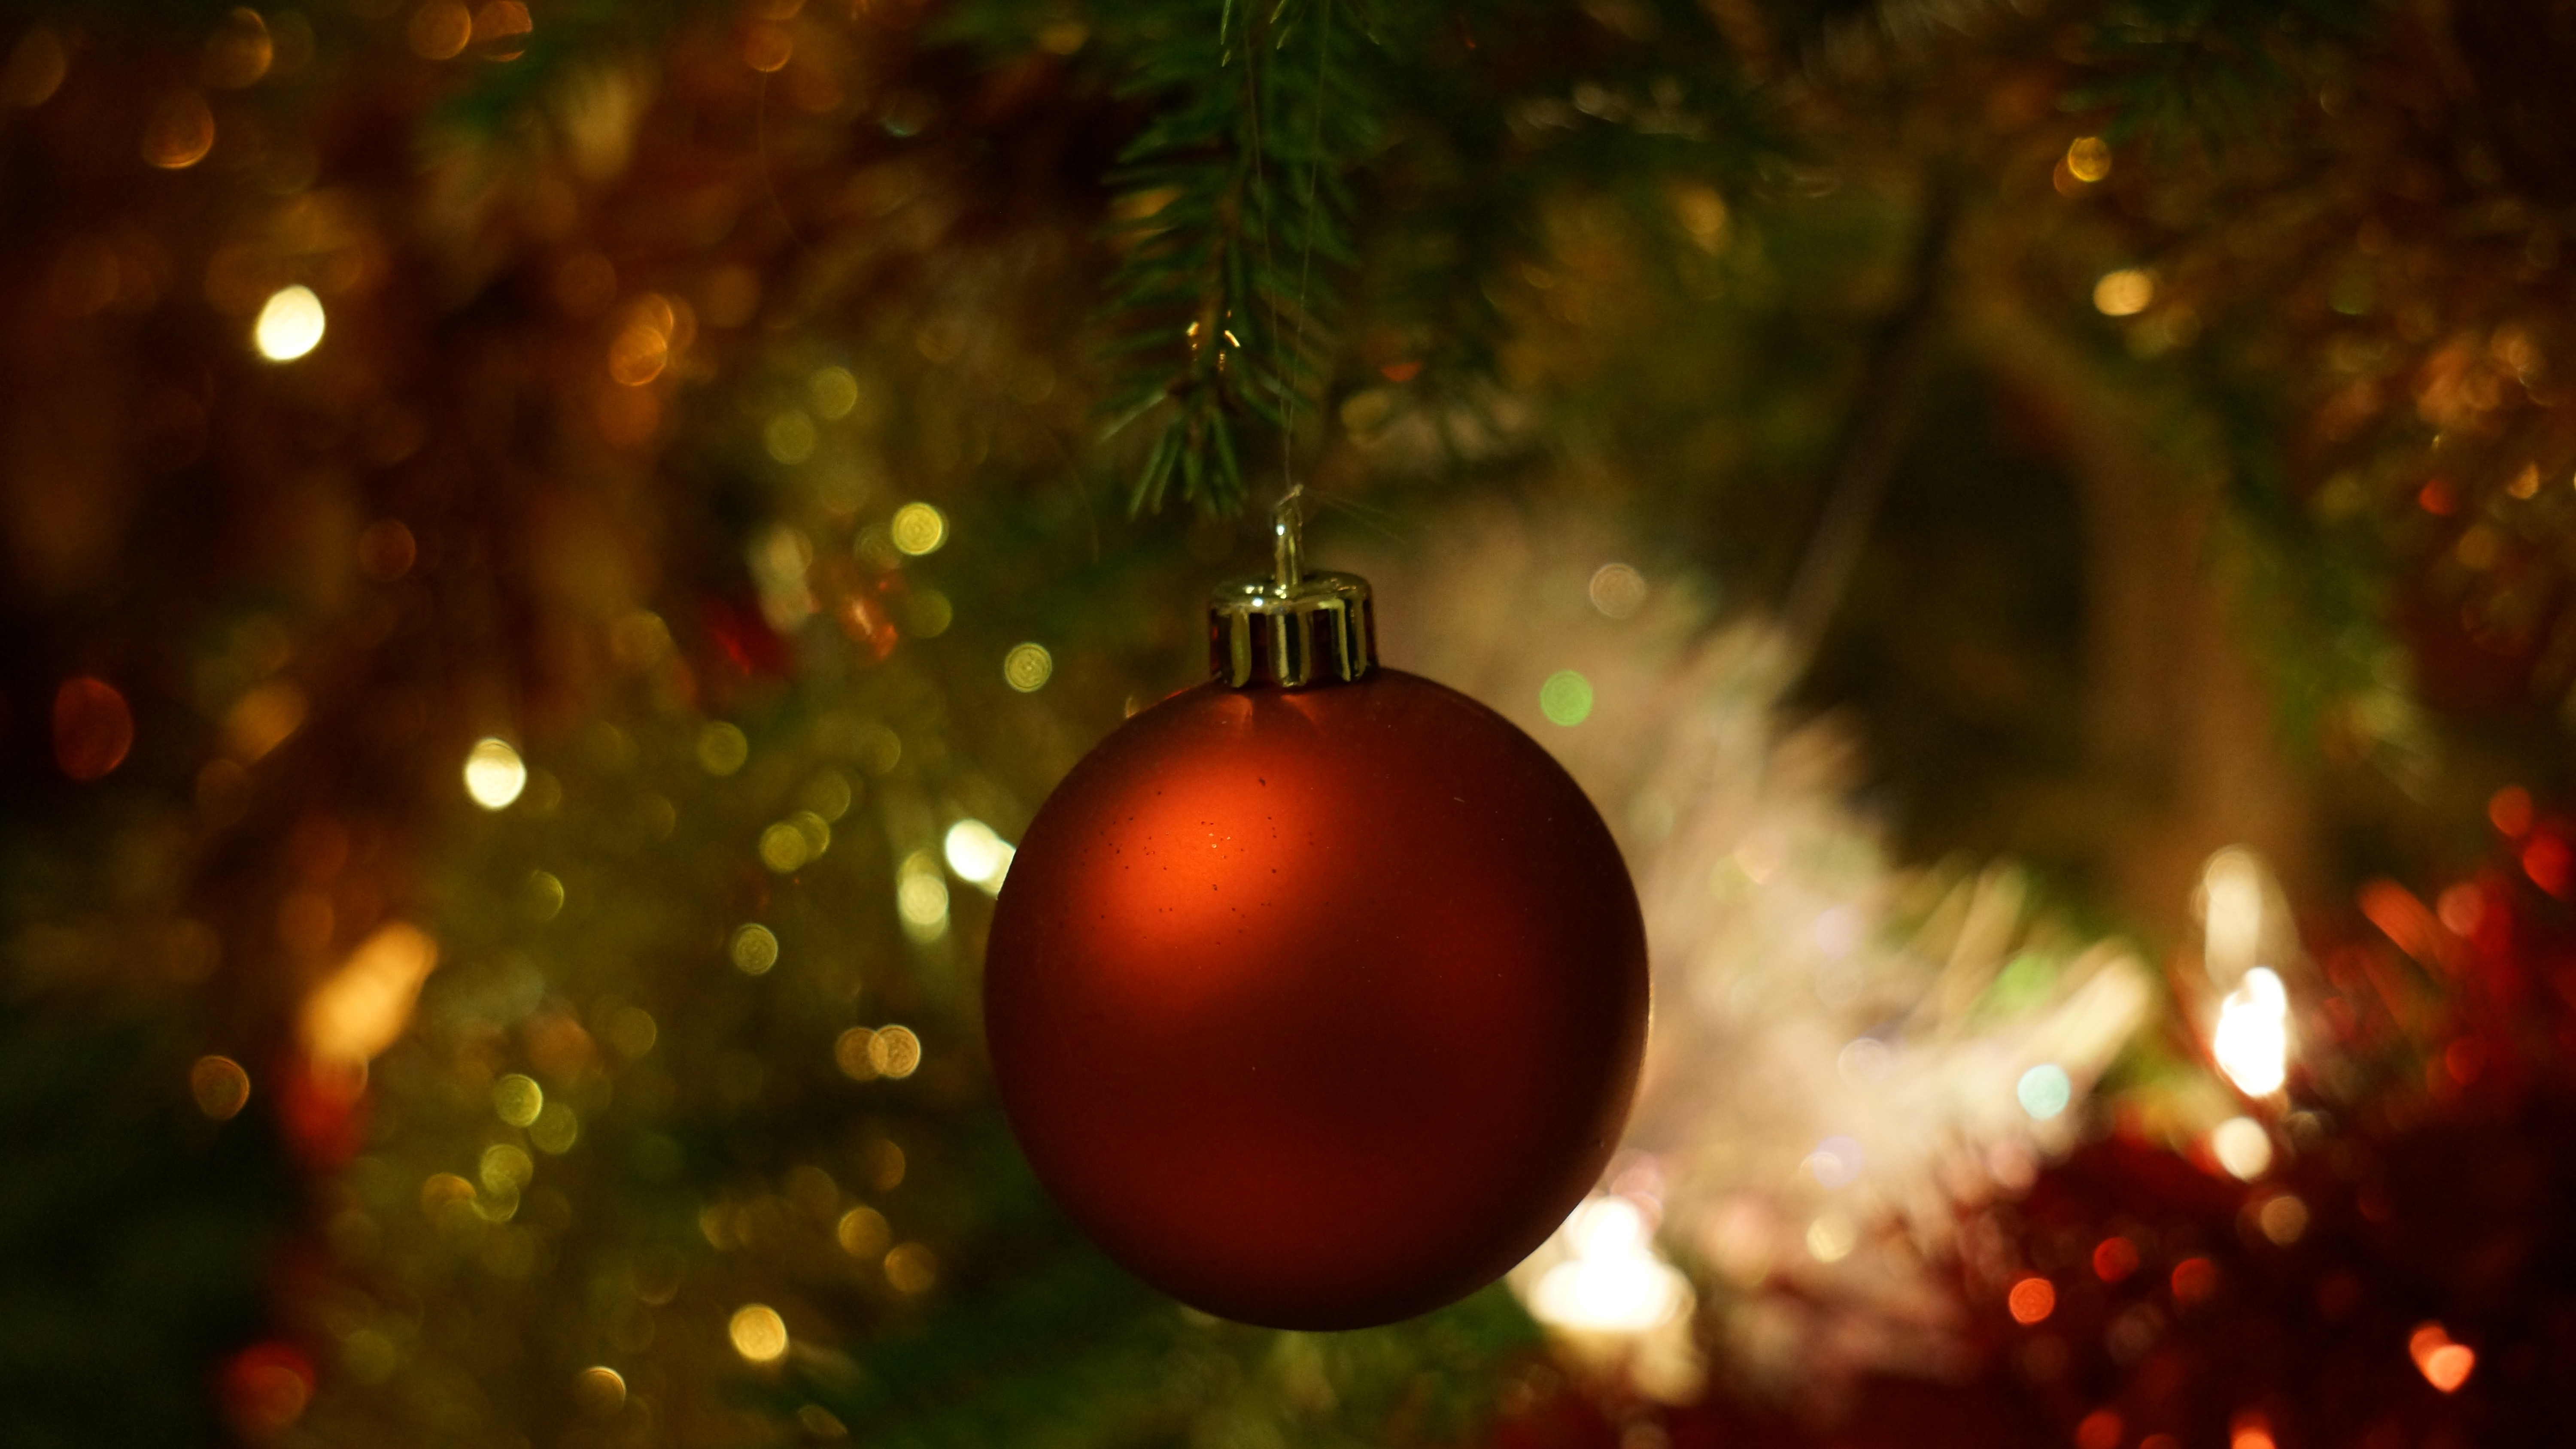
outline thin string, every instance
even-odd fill
[[[1321,158],[1321,134],[1329,60],[1329,29],[1332,13],[1332,0],[1321,0],[1317,23],[1318,59],[1306,191],[1307,228],[1301,251],[1300,274],[1296,302],[1296,334],[1287,358],[1291,364],[1302,360],[1303,336],[1307,319],[1307,299],[1317,220],[1315,205]],[[1283,366],[1281,376],[1288,385],[1283,407],[1283,480],[1287,485],[1284,501],[1293,502],[1303,496],[1304,486],[1293,474],[1293,432],[1297,389],[1293,374]]]

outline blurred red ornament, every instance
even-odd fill
[[[95,781],[114,771],[125,759],[134,741],[133,715],[121,693],[105,681],[91,677],[78,677],[65,681],[57,691],[53,709],[53,741],[57,765],[67,777],[80,782]]]
[[[1369,668],[1365,584],[1325,574],[1237,614],[1235,678],[1186,690],[1137,715],[1077,765],[1030,826],[1001,894],[987,955],[986,1025],[997,1082],[1024,1150],[1060,1204],[1113,1258],[1174,1297],[1231,1319],[1296,1329],[1348,1329],[1418,1315],[1488,1283],[1544,1240],[1594,1182],[1618,1138],[1640,1066],[1648,999],[1643,922],[1616,844],[1574,781],[1531,739],[1482,705],[1420,677]],[[1313,645],[1314,595],[1337,588],[1344,679],[1298,689],[1294,642]],[[1230,651],[1222,615],[1216,642],[1221,676]]]

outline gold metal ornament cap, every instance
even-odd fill
[[[1302,556],[1302,511],[1294,492],[1274,509],[1274,576],[1231,580],[1214,590],[1209,609],[1210,668],[1214,679],[1236,688],[1263,685],[1296,688],[1360,680],[1374,665],[1376,648],[1370,584],[1354,574],[1305,572]]]

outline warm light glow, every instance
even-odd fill
[[[526,786],[528,772],[518,752],[508,743],[497,738],[485,738],[472,746],[463,768],[463,779],[467,793],[479,806],[497,812],[517,800]]]
[[[890,521],[889,533],[897,549],[906,555],[919,556],[934,552],[944,544],[948,533],[947,521],[937,508],[925,502],[912,502],[896,510]]]
[[[908,871],[899,878],[897,889],[898,913],[908,933],[920,940],[936,939],[946,928],[950,899],[945,883],[936,874],[925,871]]]
[[[2304,1202],[2293,1194],[2283,1193],[2265,1200],[2256,1212],[2257,1225],[2267,1239],[2279,1246],[2288,1246],[2303,1236],[2309,1224],[2309,1212]]]
[[[2056,1064],[2043,1064],[2031,1068],[2022,1075],[2017,1085],[2016,1096],[2024,1111],[2034,1120],[2047,1120],[2062,1114],[2072,1099],[2072,1083],[2066,1072]]]
[[[1549,1268],[1530,1296],[1532,1315],[1556,1327],[1606,1333],[1643,1333],[1671,1320],[1686,1310],[1690,1295],[1687,1282],[1654,1252],[1647,1220],[1637,1204],[1623,1197],[1595,1194],[1577,1207],[1561,1230],[1571,1256]]]
[[[2476,1355],[2472,1349],[2451,1340],[2445,1328],[2436,1320],[2418,1326],[2409,1338],[2409,1353],[2419,1371],[2432,1386],[2446,1394],[2454,1392],[2466,1382],[2474,1370]]]
[[[2097,1277],[2106,1283],[2115,1283],[2123,1280],[2135,1272],[2140,1262],[2135,1245],[2126,1237],[2116,1235],[2100,1241],[2092,1255],[2092,1265]]]
[[[778,939],[766,926],[756,923],[739,926],[730,939],[728,953],[731,963],[746,975],[762,976],[776,965],[780,954]]]
[[[578,1114],[562,1102],[550,1102],[545,1104],[528,1128],[531,1142],[542,1151],[557,1156],[569,1152],[578,1140],[580,1125]]]
[[[889,1283],[899,1291],[908,1295],[918,1295],[926,1292],[935,1284],[937,1269],[936,1258],[927,1246],[917,1243],[907,1243],[894,1248],[884,1257],[883,1266]]]
[[[900,1025],[889,1025],[875,1031],[868,1040],[866,1050],[869,1064],[877,1075],[892,1079],[908,1077],[918,1068],[923,1053],[918,1036],[908,1028]]]
[[[2204,966],[2211,979],[2223,984],[2233,981],[2258,962],[2264,897],[2263,866],[2253,854],[2240,848],[2230,848],[2213,855],[2204,868],[2200,901],[2204,923]]]
[[[2269,1428],[2268,1421],[2259,1413],[2248,1411],[2237,1415],[2231,1425],[2229,1449],[2276,1449],[2276,1442]]]
[[[772,1363],[784,1357],[789,1345],[789,1336],[782,1318],[775,1310],[765,1305],[754,1303],[738,1309],[730,1320],[728,1333],[733,1347],[745,1359],[756,1364]]]
[[[1053,666],[1051,654],[1043,646],[1033,642],[1023,642],[1007,652],[1003,668],[1005,680],[1014,690],[1025,693],[1033,692],[1045,685],[1051,677]]]
[[[2123,269],[2106,274],[2097,283],[2093,292],[2093,303],[2102,314],[2113,317],[2127,317],[2143,311],[2153,300],[2156,285],[2151,275],[2142,269]]]
[[[507,1142],[488,1146],[478,1160],[478,1177],[486,1191],[497,1197],[516,1193],[533,1179],[534,1161],[525,1150]]]
[[[886,1250],[891,1240],[890,1226],[884,1216],[873,1208],[862,1205],[850,1209],[839,1218],[836,1229],[837,1242],[850,1256],[864,1261],[875,1259]]]
[[[803,463],[813,455],[819,439],[819,434],[811,418],[799,410],[789,409],[774,416],[764,430],[763,439],[766,452],[777,462],[790,466]]]
[[[306,286],[293,285],[272,293],[261,310],[254,327],[254,344],[262,356],[272,361],[284,362],[300,358],[311,352],[323,338],[326,328],[326,315],[319,297]]]
[[[492,1098],[496,1114],[508,1125],[524,1128],[535,1122],[544,1106],[544,1094],[540,1085],[530,1077],[516,1072],[500,1077],[493,1085]]]
[[[2112,162],[2111,147],[2098,136],[2079,137],[2071,143],[2065,157],[2067,169],[2077,180],[2089,183],[2101,181],[2110,173]]]
[[[2177,1264],[2170,1276],[2169,1285],[2177,1306],[2189,1307],[2204,1301],[2215,1293],[2218,1283],[2216,1266],[2208,1258],[2194,1257]]]
[[[1602,566],[1593,574],[1587,590],[1590,601],[1598,611],[1609,618],[1624,619],[1634,615],[1643,605],[1649,593],[1649,585],[1639,570],[1625,563],[1610,563]]]
[[[1805,1235],[1805,1242],[1812,1256],[1822,1263],[1834,1263],[1848,1255],[1857,1244],[1857,1229],[1850,1219],[1838,1213],[1828,1212],[1811,1221]]]
[[[361,1067],[398,1039],[408,1024],[421,986],[438,961],[437,942],[417,927],[397,920],[378,929],[306,998],[298,1018],[299,1034],[309,1055],[319,1063]]]
[[[759,840],[758,853],[765,866],[773,872],[784,875],[792,873],[806,864],[813,853],[809,836],[794,823],[782,822],[766,827]]]
[[[2528,790],[2516,785],[2500,789],[2491,798],[2488,805],[2488,817],[2498,831],[2510,837],[2518,838],[2528,833],[2534,823],[2535,811],[2533,799]]]
[[[2286,1077],[2288,1001],[2280,976],[2268,967],[2256,966],[2245,972],[2236,989],[2221,1003],[2220,1015],[2213,1039],[2213,1055],[2229,1079],[2248,1096],[2265,1096],[2280,1090]]]
[[[2270,1167],[2273,1157],[2273,1148],[2269,1134],[2260,1124],[2241,1116],[2222,1122],[2211,1134],[2210,1148],[2222,1167],[2240,1180],[2250,1181],[2260,1176]]]
[[[248,1102],[251,1092],[251,1083],[245,1070],[235,1061],[218,1054],[199,1058],[192,1068],[189,1080],[192,1095],[200,1111],[211,1120],[223,1121],[237,1115]]]
[[[847,368],[832,366],[817,371],[809,381],[808,391],[815,408],[825,419],[838,419],[848,415],[855,407],[859,399],[859,388],[855,377]]]
[[[951,872],[991,893],[998,893],[1015,855],[1015,849],[983,822],[969,818],[953,824],[944,837],[943,853]]]
[[[575,1397],[586,1411],[599,1416],[611,1415],[624,1406],[628,1389],[621,1375],[606,1366],[595,1366],[582,1370],[576,1377]]]
[[[749,743],[743,732],[729,722],[714,721],[701,728],[696,751],[700,765],[710,774],[720,777],[729,776],[742,768],[748,759]]]
[[[2032,1276],[2018,1280],[2007,1293],[2007,1304],[2009,1311],[2016,1322],[2025,1325],[2037,1324],[2052,1315],[2056,1302],[2056,1294],[2052,1283],[2047,1278]]]

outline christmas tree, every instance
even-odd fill
[[[1583,5],[869,0],[727,4],[360,0],[276,10],[159,3],[20,7],[0,27],[7,390],[0,404],[0,1063],[12,1185],[0,1198],[0,1424],[9,1443],[1210,1445],[1711,1443],[2452,1444],[2538,1438],[2565,1347],[2569,825],[2576,435],[2563,418],[2566,18],[2553,7],[1589,0]],[[981,1007],[992,915],[1039,805],[1099,739],[1205,673],[1208,586],[1268,568],[1276,499],[1302,501],[1310,561],[1376,581],[1380,658],[1480,698],[1556,756],[1609,825],[1639,893],[1657,1003],[1634,1115],[1594,1190],[1505,1281],[1417,1319],[1341,1334],[1230,1323],[1164,1298],[1089,1244],[1034,1176],[997,1099]]]

